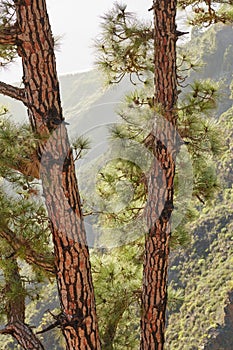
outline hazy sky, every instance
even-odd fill
[[[91,68],[95,59],[93,51],[93,39],[96,38],[100,31],[99,24],[101,20],[101,15],[111,9],[115,1],[107,0],[101,0],[97,1],[89,0],[84,0],[80,1],[74,0],[47,0],[47,6],[50,18],[53,34],[61,36],[60,45],[59,51],[56,51],[58,73],[62,74],[84,70]],[[140,18],[151,18],[153,12],[148,12],[148,10],[152,4],[152,0],[126,0],[121,2],[128,4],[128,10],[137,13]],[[0,80],[11,82],[20,81],[22,76],[21,68],[20,62],[9,66],[7,70],[0,70]]]

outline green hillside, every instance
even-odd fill
[[[217,166],[218,170],[220,188],[217,198],[213,200],[210,206],[203,206],[200,211],[200,216],[194,224],[190,224],[191,243],[188,249],[173,252],[170,265],[170,282],[174,289],[182,288],[182,302],[177,310],[169,315],[167,334],[167,350],[197,350],[201,349],[210,350],[229,350],[233,348],[233,302],[232,298],[233,288],[233,175],[232,167],[233,163],[233,122],[232,93],[233,62],[232,58],[233,32],[232,27],[214,27],[202,34],[197,35],[193,41],[192,52],[196,53],[196,57],[202,61],[203,68],[191,76],[190,80],[194,78],[212,78],[220,83],[220,99],[215,117],[221,121],[221,128],[219,132],[225,134],[226,147]]]
[[[61,76],[60,81],[62,103],[65,120],[69,123],[68,128],[71,138],[86,133],[91,136],[96,126],[98,131],[93,134],[97,137],[97,141],[93,136],[93,142],[96,143],[103,138],[101,138],[100,131],[104,133],[106,138],[106,130],[103,128],[97,128],[101,125],[106,124],[108,125],[116,121],[117,117],[116,112],[116,108],[122,99],[126,92],[130,90],[130,85],[127,81],[123,81],[119,86],[106,87],[101,73],[96,70],[92,70],[84,73],[79,73]],[[16,122],[27,122],[27,112],[22,103],[0,94],[0,104],[5,105]]]

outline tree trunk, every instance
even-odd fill
[[[67,349],[100,349],[100,342],[99,338],[89,255],[84,227],[72,153],[70,146],[62,112],[54,53],[54,43],[47,13],[45,0],[15,0],[17,23],[17,36],[10,37],[8,32],[7,41],[16,43],[19,56],[22,57],[24,92],[12,89],[17,98],[27,105],[30,120],[33,130],[39,134],[43,140],[40,147],[39,158],[41,162],[40,174],[42,181],[45,200],[51,222],[51,228],[53,236],[56,272],[61,308],[61,313],[59,320],[61,328],[67,343]],[[5,94],[12,94],[9,88]]]
[[[38,337],[34,334],[29,326],[25,324],[25,298],[26,296],[24,288],[22,284],[21,277],[19,273],[19,268],[16,260],[13,256],[12,258],[8,258],[7,264],[5,264],[4,270],[4,277],[6,285],[5,288],[5,294],[7,299],[6,310],[7,317],[8,323],[4,329],[0,331],[0,334],[8,334],[14,337],[20,345],[26,350],[44,350],[44,348]]]
[[[177,92],[176,61],[176,26],[175,22],[177,1],[171,0],[162,0],[158,1],[154,0],[153,7],[154,12],[155,68],[155,107],[160,116],[155,116],[154,129],[144,143],[153,150],[155,157],[153,166],[148,178],[148,202],[146,210],[146,218],[149,232],[146,237],[144,263],[143,278],[142,306],[141,329],[141,350],[161,350],[164,348],[165,336],[165,316],[167,301],[167,274],[169,251],[169,244],[171,229],[171,215],[173,208],[173,186],[175,171],[176,139],[175,125],[177,116],[176,112]]]

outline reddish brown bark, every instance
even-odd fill
[[[63,117],[60,99],[59,85],[57,77],[54,50],[54,43],[47,13],[45,0],[15,0],[17,23],[17,35],[16,39],[18,54],[22,57],[24,90],[23,96],[26,96],[26,103],[32,128],[45,140],[40,146],[38,157],[41,161],[40,174],[42,181],[45,200],[51,222],[51,228],[53,236],[57,280],[61,306],[61,314],[59,320],[62,331],[67,343],[67,349],[100,349],[100,343],[98,331],[94,294],[89,257],[77,183],[75,173],[73,158]]]
[[[142,309],[141,328],[141,350],[161,350],[164,348],[165,336],[165,316],[167,300],[167,274],[169,251],[169,244],[171,228],[171,224],[170,220],[173,207],[173,186],[175,170],[176,136],[175,127],[177,114],[175,110],[177,99],[176,54],[176,26],[175,22],[177,1],[173,0],[164,0],[158,1],[154,0],[153,6],[154,12],[155,70],[155,107],[161,117],[155,116],[154,129],[146,140],[146,144],[153,149],[155,157],[154,163],[148,179],[148,204],[146,210],[146,216],[149,232],[146,238],[143,277]]]
[[[30,327],[27,326],[24,322],[20,321],[14,321],[16,322],[7,325],[4,329],[0,331],[0,334],[10,335],[14,337],[23,349],[28,350],[44,350],[44,348],[42,344],[39,339],[35,336]]]
[[[23,349],[28,350],[44,350],[44,348],[40,341],[35,335],[32,331],[30,327],[27,326],[24,322],[20,321],[16,321],[13,323],[11,323],[7,325],[4,329],[0,331],[0,334],[8,334],[15,338],[19,344]]]
[[[1,29],[0,34],[0,43],[3,45],[15,45],[17,40],[17,27],[13,26],[12,27],[8,26],[5,28]]]
[[[3,83],[5,82],[0,82],[0,93],[8,96],[21,101],[22,101],[25,105],[27,101],[25,95],[25,90],[11,85],[9,84]],[[0,37],[0,44],[3,45],[1,39]]]

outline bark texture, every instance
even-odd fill
[[[23,102],[25,105],[27,101],[25,97],[25,93],[24,89],[18,88],[9,84],[3,83],[5,82],[0,82],[0,93],[18,100]],[[0,39],[0,43],[1,45],[1,41]]]
[[[175,171],[176,137],[175,125],[176,121],[177,84],[176,69],[176,26],[175,22],[177,1],[171,0],[164,0],[158,1],[154,0],[153,7],[154,12],[155,68],[155,107],[158,112],[158,116],[155,116],[154,128],[144,143],[154,151],[154,163],[148,178],[148,202],[146,210],[146,216],[148,228],[148,234],[146,238],[145,249],[143,279],[142,306],[141,331],[141,350],[160,350],[164,349],[165,336],[165,316],[167,300],[167,274],[169,251],[169,244],[171,229],[171,215],[173,208],[173,186]]]
[[[9,27],[11,26],[7,26],[6,28],[1,29],[0,34],[0,44],[3,45],[16,45],[17,41],[17,27],[15,26]]]
[[[0,331],[0,334],[11,335],[15,338],[22,348],[26,350],[44,350],[44,348],[42,344],[32,331],[30,327],[27,326],[24,322],[20,321],[15,321],[14,323],[8,324],[5,328],[5,329]]]
[[[47,13],[45,0],[15,0],[17,35],[16,39],[18,55],[22,58],[24,91],[14,90],[10,88],[3,93],[7,95],[18,93],[18,97],[27,105],[30,120],[33,130],[39,134],[44,140],[39,147],[38,158],[41,164],[39,170],[43,185],[43,191],[49,216],[51,220],[51,228],[53,236],[56,272],[61,308],[61,314],[59,318],[59,323],[67,343],[67,349],[100,349],[100,343],[98,331],[94,295],[86,236],[84,227],[72,153],[70,146],[62,112],[54,52],[54,43]],[[2,89],[8,88],[4,85],[1,85]]]

